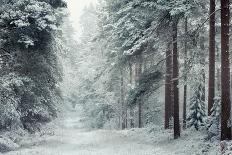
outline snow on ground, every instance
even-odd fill
[[[204,154],[204,150],[208,150],[211,144],[203,143],[203,135],[199,132],[194,132],[188,131],[184,132],[181,138],[177,140],[172,139],[171,131],[162,131],[157,128],[151,129],[134,129],[122,131],[102,130],[89,130],[84,128],[81,122],[79,117],[73,112],[72,114],[59,120],[58,123],[59,124],[54,131],[50,136],[44,135],[39,138],[32,138],[25,143],[22,148],[16,151],[10,152],[3,155],[191,155],[197,155]],[[214,151],[218,149],[214,147],[211,152],[205,153],[205,155],[215,155],[220,154]]]
[[[213,142],[205,141],[204,139],[205,135],[200,132],[191,130],[182,131],[181,137],[179,139],[175,140],[173,139],[173,135],[172,130],[165,130],[165,131],[158,128],[154,130],[148,129],[134,129],[127,131],[123,131],[128,138],[138,141],[139,140],[143,143],[149,144],[153,144],[153,146],[157,146],[162,149],[166,151],[164,155],[168,154],[169,155],[218,155],[220,154],[218,146],[219,142]],[[160,155],[157,151],[154,155]]]

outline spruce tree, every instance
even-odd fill
[[[208,133],[208,138],[210,138],[211,140],[211,138],[216,136],[218,137],[220,133],[220,123],[221,107],[221,98],[218,96],[214,98],[214,102],[213,106],[211,110],[211,114],[208,119],[207,127]]]
[[[203,126],[205,123],[205,119],[206,115],[205,110],[204,93],[204,91],[203,93],[204,87],[201,85],[203,84],[198,84],[198,85],[194,91],[193,95],[190,100],[189,110],[189,114],[187,119],[188,123],[188,127],[193,127],[197,130],[199,130],[201,126]]]

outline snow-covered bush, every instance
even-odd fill
[[[30,78],[26,77],[22,77],[17,74],[11,73],[10,74],[3,76],[0,80],[0,86],[1,84],[0,90],[1,94],[0,97],[1,101],[0,110],[0,128],[1,130],[6,129],[4,130],[9,130],[13,128],[24,128],[31,131],[35,130],[30,127],[32,126],[36,126],[37,123],[41,122],[47,122],[51,119],[51,115],[49,113],[48,105],[46,105],[47,100],[46,102],[43,97],[39,97],[32,91],[35,87],[34,83]]]
[[[113,130],[116,129],[120,129],[119,125],[120,123],[118,118],[116,117],[114,117],[106,121],[103,127],[105,129],[109,129]]]
[[[117,124],[118,125],[116,122],[119,120],[113,118],[116,118],[112,115],[114,115],[114,109],[113,111],[112,106],[105,104],[96,104],[90,103],[88,104],[82,105],[84,108],[84,115],[83,115],[85,119],[85,125],[90,128],[101,128],[109,126],[109,127],[113,125],[113,124]],[[108,125],[105,126],[106,122]],[[91,100],[90,101],[91,103]]]
[[[200,83],[196,89],[195,89],[192,98],[191,96],[189,107],[189,111],[187,121],[188,127],[193,127],[197,130],[199,130],[201,126],[205,125],[206,114],[205,111],[205,107],[203,87]]]
[[[222,141],[220,144],[221,150],[221,154],[224,155],[231,155],[232,153],[232,145],[231,141]]]
[[[25,77],[20,77],[16,74],[11,73],[11,74],[6,75],[1,78],[0,79],[0,97],[2,105],[1,103],[0,107],[0,129],[10,129],[13,127],[18,127],[22,126],[21,121],[21,116],[20,105],[19,107],[21,100],[21,94],[26,91],[30,91],[31,89],[30,82],[31,82],[29,78]]]
[[[6,137],[0,137],[0,152],[4,153],[5,152],[12,151],[19,148],[20,146],[19,145],[15,143],[11,140]]]
[[[161,100],[157,98],[159,97],[157,96],[161,95],[157,92],[155,93],[150,94],[152,95],[148,95],[144,97],[144,101],[143,110],[144,108],[143,115],[143,122],[145,127],[149,126],[160,125],[160,127],[163,123],[163,107],[163,102],[159,101]],[[159,88],[158,90],[160,90]]]
[[[215,97],[214,99],[214,103],[212,108],[211,110],[211,114],[208,118],[207,123],[208,138],[210,139],[214,137],[218,139],[220,138],[220,122],[221,106],[221,98],[219,97]]]
[[[1,71],[0,85],[1,99],[4,104],[0,104],[1,112],[0,117],[6,119],[1,119],[1,130],[5,128],[11,128],[11,124],[18,125],[27,130],[32,131],[37,130],[40,125],[51,120],[52,118],[56,116],[57,110],[56,105],[61,102],[61,95],[59,89],[59,83],[62,79],[61,67],[59,65],[57,53],[59,52],[54,38],[59,37],[57,31],[62,19],[58,12],[62,10],[56,7],[61,7],[65,4],[60,0],[5,0],[0,7],[0,36],[1,40],[0,49],[1,47],[0,53],[1,57],[4,56],[0,65]]]

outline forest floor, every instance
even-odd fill
[[[56,122],[57,125],[52,134],[48,135],[42,135],[35,137],[31,137],[25,140],[23,147],[16,151],[3,154],[6,155],[191,155],[199,155],[203,154],[208,155],[217,155],[217,148],[215,145],[214,149],[211,149],[213,144],[204,142],[203,138],[202,133],[198,132],[185,131],[180,139],[177,140],[173,140],[171,131],[164,131],[156,129],[134,129],[121,131],[111,130],[92,130],[84,129],[79,117],[78,118],[74,112],[72,114],[61,119]]]

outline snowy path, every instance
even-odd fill
[[[17,151],[8,153],[5,155],[163,155],[167,155],[170,153],[165,152],[162,148],[156,147],[154,145],[138,140],[134,140],[126,136],[121,132],[117,131],[101,130],[93,131],[89,131],[82,128],[78,118],[74,119],[75,117],[70,116],[61,122],[64,124],[61,128],[56,130],[54,136],[50,136],[40,142],[36,145],[21,149]]]
[[[3,155],[190,155],[219,155],[219,153],[216,153],[217,148],[211,150],[211,152],[203,153],[201,149],[207,148],[207,144],[203,143],[202,136],[201,132],[195,132],[187,131],[183,133],[180,139],[176,140],[172,140],[172,131],[169,132],[161,130],[156,131],[150,135],[142,129],[136,129],[129,131],[128,130],[122,131],[100,130],[95,130],[91,131],[84,129],[79,117],[78,117],[76,112],[72,112],[67,116],[62,118],[65,118],[57,122],[58,126],[56,128],[53,136],[45,136],[41,138],[34,138],[34,142],[32,143],[28,140],[26,147],[23,147],[19,150],[12,152],[7,153]]]

